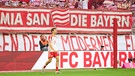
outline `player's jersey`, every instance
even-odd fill
[[[49,45],[48,50],[50,52],[55,52],[53,51],[56,50],[54,51],[59,51],[57,50],[56,41],[57,37],[55,36],[50,35],[48,39],[49,44],[51,42],[53,49],[54,47],[54,50],[52,50]]]

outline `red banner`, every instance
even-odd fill
[[[113,56],[113,52],[111,51],[72,51],[68,52],[64,51],[60,51],[62,52],[59,52],[60,56],[59,58],[60,58],[59,68],[62,69],[71,68],[69,69],[76,68],[111,68],[113,65],[114,58]],[[45,63],[48,58],[48,52],[0,52],[0,73],[1,71],[5,71],[22,70],[41,70]],[[134,58],[135,56],[135,51],[118,51],[118,58],[117,62],[118,62],[117,66],[121,68],[123,63],[128,63],[128,58]],[[55,59],[53,58],[51,63],[45,68],[47,69],[55,69]]]
[[[109,33],[113,31],[112,29],[113,27],[114,22],[113,19],[116,18],[117,18],[118,33],[123,32],[131,32],[132,22],[132,13],[127,11],[123,12],[117,11],[118,12],[102,11],[97,11],[83,10],[79,10],[61,9],[34,9],[16,8],[0,8],[0,32],[4,32],[2,33],[9,32],[19,33],[18,32],[42,33],[47,32],[45,33],[50,33],[50,31],[49,31],[51,27],[57,27],[59,31],[59,33],[71,33],[69,32],[75,33],[73,32],[80,33],[88,33],[92,32],[96,33]]]
[[[31,69],[36,62],[42,54],[42,52],[13,52],[15,53],[11,52],[0,52],[0,71],[9,71],[13,70],[11,71],[16,70],[31,70]]]

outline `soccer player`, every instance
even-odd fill
[[[56,59],[56,72],[54,73],[59,74],[60,73],[58,69],[59,65],[59,55],[56,44],[56,40],[57,36],[56,38],[57,30],[56,28],[52,28],[51,31],[52,34],[49,36],[48,41],[49,46],[48,47],[48,60],[45,64],[43,68],[43,72],[44,70],[49,63],[51,62],[53,57]]]

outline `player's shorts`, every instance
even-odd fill
[[[48,52],[48,58],[53,58],[54,56],[54,58],[60,55],[59,54],[58,52]]]

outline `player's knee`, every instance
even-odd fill
[[[48,63],[49,63],[53,60],[50,59],[49,61],[48,59]]]
[[[49,64],[51,61],[53,60],[49,60]]]

